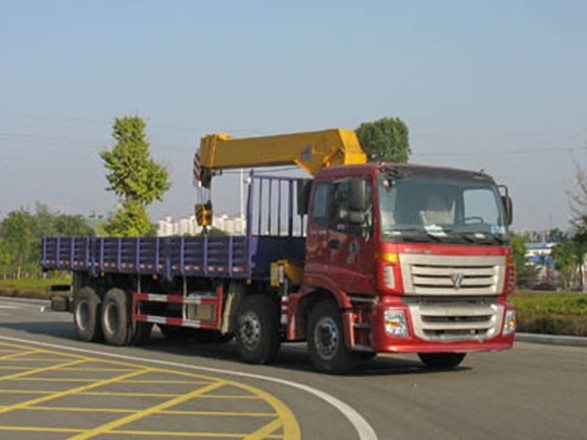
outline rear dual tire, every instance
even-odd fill
[[[118,346],[127,345],[137,345],[149,340],[152,327],[152,323],[138,322],[132,322],[131,316],[130,297],[120,288],[110,288],[102,300],[92,287],[86,286],[79,290],[75,298],[74,311],[74,324],[77,335],[80,340],[88,342],[94,342],[103,339],[109,344]]]
[[[118,346],[133,345],[137,345],[145,342],[149,339],[152,327],[152,323],[132,321],[131,314],[131,300],[129,295],[123,290],[119,288],[111,288],[105,295],[102,305],[101,321],[104,338],[108,344]]]
[[[76,333],[79,339],[86,342],[93,342],[98,341],[102,338],[102,334],[100,321],[101,311],[101,300],[98,294],[91,287],[87,286],[78,291],[75,300],[73,314]]]

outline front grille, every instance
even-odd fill
[[[504,309],[502,305],[494,303],[481,302],[477,304],[469,302],[465,303],[449,303],[413,304],[409,306],[415,334],[420,338],[431,341],[455,341],[488,339],[498,334],[503,318]]]
[[[455,256],[408,254],[400,254],[400,263],[405,295],[494,295],[499,294],[504,282],[505,266],[505,256]]]

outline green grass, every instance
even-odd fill
[[[49,278],[36,279],[0,280],[0,296],[19,297],[27,298],[48,299],[59,294],[54,292],[49,291],[49,286],[54,285],[68,285],[72,282],[70,277],[47,277]]]

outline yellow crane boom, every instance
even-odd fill
[[[295,164],[310,174],[315,175],[323,168],[334,165],[351,164],[362,164],[366,162],[366,155],[360,145],[356,133],[352,130],[338,129],[330,129],[321,131],[248,138],[233,139],[227,134],[217,134],[209,135],[201,139],[200,156],[202,185],[209,189],[212,176],[219,170],[235,168],[264,167]]]

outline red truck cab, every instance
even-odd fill
[[[323,361],[323,369],[332,370],[342,360],[323,359],[338,350],[343,335],[348,360],[357,357],[356,353],[403,352],[418,353],[423,361],[431,366],[448,367],[458,365],[466,352],[506,349],[512,347],[515,330],[515,309],[505,299],[515,286],[515,276],[509,243],[508,226],[511,222],[512,204],[505,187],[499,187],[487,174],[446,168],[436,168],[403,164],[368,163],[368,164],[325,168],[315,178],[309,206],[303,288],[293,298],[299,306],[290,331],[305,333],[314,363]],[[303,318],[304,302],[315,304],[316,298],[330,297],[342,311],[341,330],[344,335],[338,334],[333,315]]]

